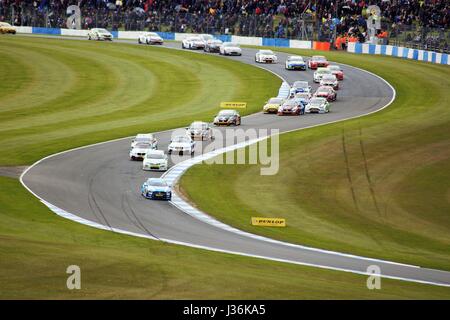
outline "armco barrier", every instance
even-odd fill
[[[440,64],[450,65],[450,60],[447,54],[439,53],[430,51],[387,45],[378,45],[366,43],[349,43],[347,51],[352,53],[361,54],[375,54],[384,55],[409,59]]]
[[[270,46],[291,48],[312,49],[312,41],[293,40],[280,38],[245,37],[241,36],[227,35],[217,35],[216,37],[225,42],[234,42],[243,45],[266,46]],[[17,32],[20,33],[46,34],[57,35],[72,36],[87,37],[87,30],[62,29],[56,28],[26,27],[17,27]],[[132,39],[137,40],[138,36],[141,32],[139,31],[111,31],[114,38],[123,39]],[[181,41],[186,37],[196,34],[185,33],[157,32],[163,39]]]

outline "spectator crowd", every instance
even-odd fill
[[[340,37],[354,37],[360,41],[367,40],[366,18],[370,15],[367,8],[371,5],[380,6],[381,13],[382,30],[378,30],[379,35],[386,36],[385,31],[399,32],[412,26],[416,29],[437,29],[448,31],[450,24],[450,0],[269,0],[80,0],[76,1],[64,0],[0,0],[0,20],[10,20],[17,25],[35,25],[51,27],[65,27],[67,16],[66,8],[73,3],[81,8],[82,28],[103,27],[126,30],[153,30],[177,32],[226,33],[249,36],[260,36],[282,38],[313,38],[326,41]],[[418,35],[411,35],[411,40],[417,39]]]

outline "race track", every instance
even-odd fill
[[[365,274],[369,265],[377,264],[381,269],[382,276],[386,277],[433,284],[450,286],[450,272],[422,268],[401,264],[324,251],[280,243],[272,243],[240,235],[220,229],[191,217],[167,202],[145,200],[138,191],[143,181],[150,176],[160,176],[162,173],[144,172],[141,168],[141,162],[133,162],[128,159],[128,154],[131,138],[118,140],[77,149],[48,157],[34,165],[21,177],[24,185],[38,197],[55,206],[75,215],[110,228],[118,229],[170,242],[214,250],[259,257],[274,260]],[[259,113],[248,116],[243,119],[242,129],[251,128],[278,129],[283,132],[355,117],[379,110],[391,101],[394,93],[391,87],[381,79],[364,71],[348,66],[342,66],[346,77],[338,94],[338,101],[333,103],[330,114],[320,114],[295,117],[281,117]],[[291,83],[296,80],[307,80],[312,84],[312,71],[300,72],[287,71],[283,68],[287,54],[278,53],[280,63],[263,66]],[[244,49],[242,57],[226,57],[254,65],[255,49]],[[159,144],[159,149],[166,150],[171,136],[171,131],[156,133]],[[179,43],[168,43],[168,47],[180,47]]]

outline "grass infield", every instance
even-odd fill
[[[279,79],[259,69],[222,59],[163,49],[118,44],[17,37],[0,37],[2,56],[0,63],[0,165],[27,165],[49,154],[78,146],[146,131],[160,130],[184,125],[197,118],[209,120],[221,100],[242,100],[249,102],[248,112],[258,110],[265,99],[278,89]],[[364,276],[212,252],[126,236],[91,228],[57,217],[22,187],[17,179],[0,177],[0,298],[61,299],[98,298],[177,299],[393,299],[441,299],[450,297],[450,289],[391,280],[382,280],[382,290],[367,290]],[[66,268],[73,263],[81,267],[82,289],[70,291],[66,287]]]
[[[380,75],[394,86],[397,92],[397,100],[388,108],[367,117],[280,135],[280,171],[275,176],[261,176],[257,165],[198,165],[189,170],[181,180],[181,189],[198,207],[224,222],[240,229],[277,239],[337,251],[442,269],[450,270],[450,207],[448,182],[450,178],[450,67],[387,57],[328,52],[324,54],[331,60],[360,67]],[[251,216],[285,218],[288,226],[284,228],[264,228],[250,225]],[[283,49],[288,52],[306,55],[315,54],[310,51]]]

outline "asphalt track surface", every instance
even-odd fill
[[[22,175],[22,181],[26,187],[38,197],[55,206],[84,219],[103,225],[109,229],[118,229],[144,236],[195,247],[298,264],[316,266],[322,268],[365,274],[370,265],[380,266],[382,277],[440,285],[450,286],[450,272],[424,268],[392,262],[349,255],[294,245],[267,242],[230,232],[198,220],[178,209],[168,202],[146,200],[139,194],[140,187],[147,177],[159,177],[163,173],[142,171],[142,162],[129,160],[128,155],[131,137],[81,148],[47,157],[34,165]],[[278,129],[283,132],[346,119],[374,112],[386,106],[392,99],[395,93],[387,83],[378,77],[359,69],[348,66],[341,66],[345,74],[345,80],[341,82],[341,88],[338,92],[338,100],[332,104],[330,113],[300,116],[284,117],[259,113],[243,117],[241,129],[256,128]],[[288,71],[283,68],[287,54],[277,53],[279,60],[277,64],[262,66],[279,75],[291,84],[296,80],[307,80],[312,84],[312,71]],[[231,59],[254,65],[254,57],[256,50],[245,48],[241,57],[226,57]],[[156,133],[159,149],[166,150],[171,138],[172,131]],[[169,43],[164,46],[180,48],[180,43]],[[136,41],[119,41],[134,43]]]

